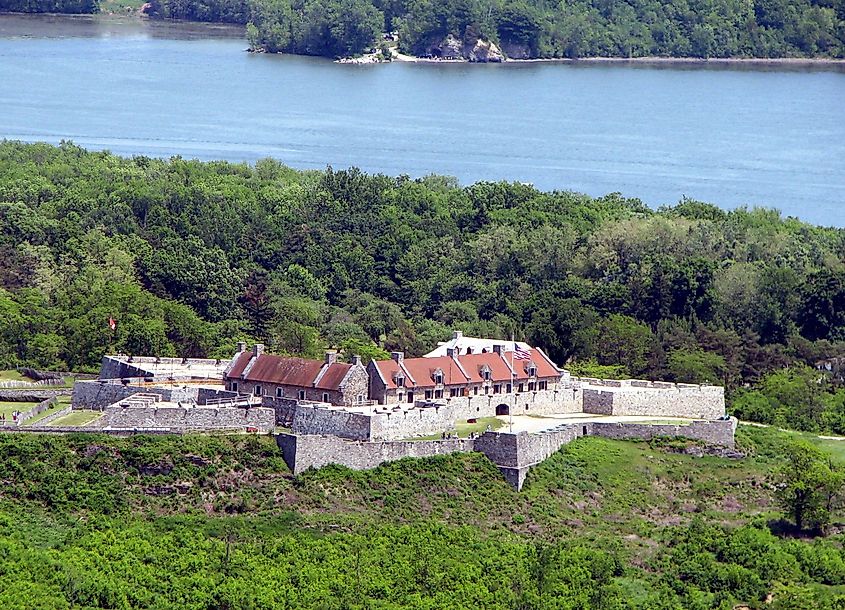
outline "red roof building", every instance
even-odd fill
[[[391,360],[373,361],[368,366],[370,399],[382,404],[412,403],[418,400],[429,400],[458,397],[548,390],[557,388],[563,373],[540,348],[529,348],[518,352],[505,350],[505,345],[495,345],[492,352],[459,355],[453,350],[449,350],[446,356],[425,357],[405,359],[403,352],[392,352]]]
[[[243,344],[224,374],[224,382],[227,390],[263,397],[285,398],[314,401],[346,406],[364,403],[367,398],[368,375],[359,358],[355,357],[352,364],[336,362],[337,352],[329,351],[323,361],[273,355],[264,353],[264,345],[257,344],[248,352]]]

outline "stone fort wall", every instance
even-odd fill
[[[277,440],[286,462],[295,474],[299,474],[310,468],[319,468],[332,464],[338,464],[357,470],[373,469],[380,464],[408,457],[427,457],[458,452],[468,452],[473,450],[473,441],[469,439],[450,439],[434,441],[408,441],[360,442],[345,440],[335,436],[305,436],[289,434],[278,434]]]
[[[616,381],[610,380],[590,380],[582,386],[584,412],[593,414],[680,417],[699,419],[717,419],[725,415],[724,388],[716,386],[705,386],[631,380]]]
[[[150,356],[136,356],[132,358],[132,362],[107,355],[102,358],[99,379],[147,378],[159,381],[169,379],[172,374],[175,379],[184,379],[193,377],[188,373],[193,365],[200,367],[215,367],[221,364],[219,360],[198,358],[189,358],[185,360],[178,358],[161,358]],[[166,367],[169,362],[173,364],[173,372],[150,373],[152,368],[161,367],[163,362]]]
[[[75,409],[91,409],[100,410],[126,399],[137,393],[154,394],[160,395],[162,401],[190,404],[204,404],[209,400],[215,399],[236,398],[238,393],[221,390],[186,385],[184,386],[176,385],[164,387],[151,387],[97,380],[87,380],[74,383],[72,394],[72,404]]]
[[[275,413],[272,409],[261,407],[244,408],[234,407],[182,407],[172,406],[158,407],[154,406],[144,407],[134,406],[130,407],[112,406],[104,409],[103,416],[93,424],[96,428],[152,430],[204,431],[225,430],[244,430],[248,428],[255,428],[257,432],[268,433],[275,429]]]
[[[734,447],[735,419],[694,422],[688,425],[661,425],[602,423],[567,424],[539,433],[512,433],[487,432],[475,439],[450,439],[427,441],[394,441],[368,442],[352,441],[333,436],[282,434],[277,436],[285,461],[296,475],[310,468],[319,468],[333,463],[360,470],[374,468],[383,463],[409,457],[424,457],[459,452],[476,451],[482,453],[497,465],[507,480],[517,489],[521,489],[530,468],[546,459],[570,442],[582,436],[593,435],[616,439],[642,438],[647,440],[659,436],[671,436],[695,439],[711,445]]]

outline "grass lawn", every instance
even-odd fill
[[[461,421],[457,422],[454,429],[449,432],[456,433],[461,438],[466,438],[472,433],[476,433],[480,434],[486,431],[488,425],[493,431],[500,428],[506,424],[496,417],[488,417],[484,418],[478,418],[475,423],[469,423],[466,421]],[[408,440],[438,440],[443,437],[439,434],[413,438]]]
[[[82,426],[90,423],[102,416],[102,412],[98,411],[75,410],[69,414],[59,418],[49,423],[50,426]]]
[[[15,370],[0,370],[0,381],[31,381],[25,377]]]
[[[12,420],[12,411],[18,411],[25,412],[37,405],[39,403],[25,402],[0,402],[0,414],[5,414],[7,420]]]

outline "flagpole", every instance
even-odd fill
[[[513,406],[509,410],[509,432],[512,433],[513,417],[513,411],[516,407],[516,394],[515,379],[516,375],[514,367],[514,360],[515,344],[513,328],[512,331],[511,370],[511,389]]]

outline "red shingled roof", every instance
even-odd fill
[[[325,365],[324,361],[310,360],[292,357],[284,357],[268,354],[261,354],[244,376],[243,373],[249,363],[253,358],[253,352],[242,352],[237,356],[233,365],[227,376],[231,378],[241,378],[247,381],[300,387],[316,387],[322,389],[335,390],[339,389],[340,384],[352,365],[343,363],[334,363],[328,366],[325,373],[316,386],[313,383]]]
[[[510,351],[503,354],[491,352],[456,356],[457,364],[452,357],[409,358],[402,361],[403,368],[402,372],[405,376],[405,388],[432,388],[436,386],[433,380],[434,373],[438,368],[442,370],[444,377],[444,385],[462,385],[470,383],[481,383],[483,379],[481,372],[483,366],[487,365],[491,372],[491,380],[495,382],[511,382]],[[524,380],[529,378],[526,370],[528,363],[533,361],[537,368],[537,378],[558,378],[561,372],[540,349],[531,348],[531,360],[512,360],[517,380]],[[396,389],[395,379],[400,369],[400,365],[392,359],[374,362],[386,383],[388,389]]]
[[[473,383],[480,383],[484,381],[481,372],[483,366],[489,366],[491,373],[491,380],[495,382],[509,382],[511,377],[511,372],[508,365],[500,354],[490,352],[486,353],[470,354],[457,357]]]
[[[231,369],[227,372],[227,376],[233,378],[240,378],[244,370],[252,357],[252,351],[248,352],[244,351],[239,353],[235,358]]]
[[[514,369],[518,380],[529,379],[526,369],[529,362],[533,362],[537,368],[537,378],[552,377],[559,377],[561,372],[541,350],[532,347],[530,360],[514,360]],[[510,354],[505,354],[506,358]]]
[[[432,358],[416,358],[404,359],[402,363],[403,367],[402,373],[405,377],[405,387],[416,388],[435,387],[434,374],[439,368],[442,372],[444,385],[452,385],[465,384],[469,381],[454,360],[449,357],[434,357]],[[386,382],[388,388],[396,388],[395,378],[400,369],[399,364],[393,360],[376,361],[375,363]]]
[[[342,381],[351,368],[352,364],[338,363],[333,363],[327,367],[325,374],[320,379],[315,386],[316,388],[332,390],[338,390]]]

